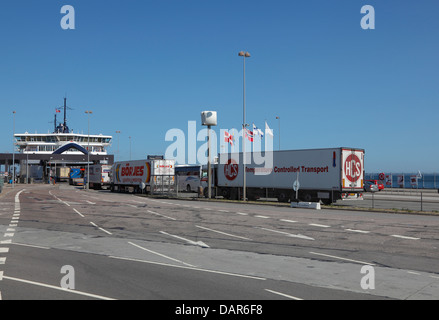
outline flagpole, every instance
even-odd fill
[[[245,74],[245,59],[251,56],[248,52],[241,51],[238,55],[243,57],[243,131],[242,135],[243,147],[243,201],[246,201],[246,172],[245,168],[246,162],[245,134],[246,128],[245,111],[245,93],[246,89]]]

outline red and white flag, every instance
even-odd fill
[[[226,131],[224,133],[224,141],[228,143],[230,143],[230,144],[232,147],[234,143],[234,139],[235,140],[233,135],[232,135]]]
[[[245,137],[251,142],[255,141],[254,140],[254,136],[253,132],[249,130],[246,127],[245,130]]]

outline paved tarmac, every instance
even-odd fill
[[[294,209],[284,206],[189,200],[172,200],[99,191],[87,191],[65,185],[42,185],[20,186],[13,190],[7,188],[0,198],[0,267],[0,293],[2,299],[131,299],[154,300],[263,300],[384,299],[439,299],[439,233],[439,217],[404,214],[391,214],[342,210],[320,210]],[[70,266],[74,271],[75,290],[65,290],[60,287],[69,273],[61,273],[64,266]]]

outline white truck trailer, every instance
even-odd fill
[[[175,176],[175,160],[137,160],[133,161],[116,162],[112,167],[110,177],[111,181],[110,186],[111,191],[138,193],[152,193],[169,192],[174,188]]]
[[[96,165],[91,165],[89,169],[90,171],[89,186],[91,189],[95,189],[97,190],[105,188],[106,189],[110,188],[111,183],[110,182],[111,165],[106,165],[98,164]],[[85,173],[85,177],[86,181],[88,180],[87,173],[88,168],[86,166]]]
[[[332,203],[340,199],[362,199],[364,178],[364,160],[365,150],[356,148],[328,148],[324,149],[292,150],[268,152],[265,155],[265,164],[256,165],[251,153],[246,153],[246,195],[249,200],[255,200],[261,198],[277,198],[279,202],[298,201]],[[232,154],[221,154],[219,164],[214,166],[212,180],[214,184],[215,195],[230,199],[241,199],[243,195],[244,178],[243,153]],[[292,189],[296,181],[297,191]]]

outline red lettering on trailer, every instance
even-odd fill
[[[231,181],[235,180],[238,175],[239,170],[239,166],[238,165],[233,159],[229,159],[227,163],[227,164],[224,165],[224,174],[226,178],[230,181]]]
[[[348,180],[352,182],[356,182],[361,176],[363,170],[361,161],[356,154],[350,154],[346,159],[344,165],[344,169],[345,175]]]
[[[121,170],[121,176],[123,177],[127,176],[129,177],[133,176],[135,177],[144,175],[144,167],[142,166],[138,166],[134,167],[123,167]]]

